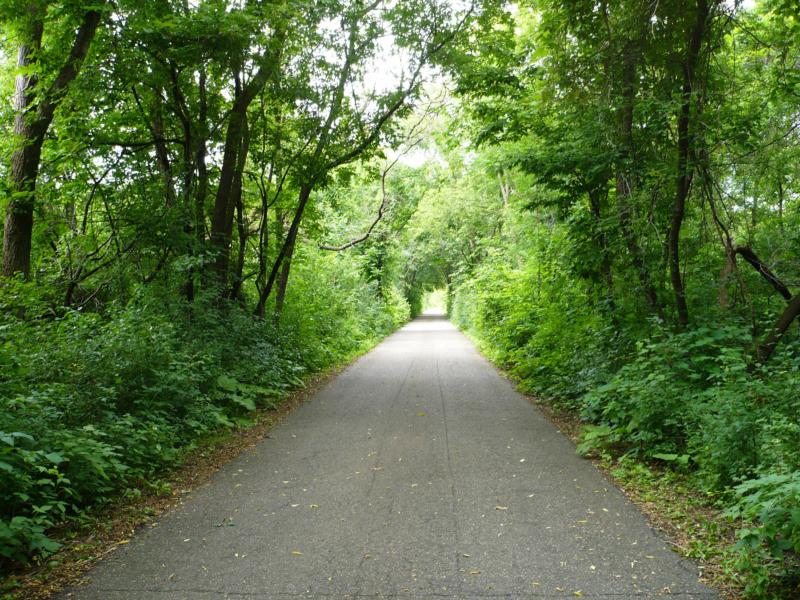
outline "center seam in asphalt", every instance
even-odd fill
[[[387,420],[385,424],[378,448],[375,454],[375,459],[370,470],[370,483],[366,494],[367,502],[372,495],[378,472],[377,468],[381,466],[383,452],[388,436],[388,432],[392,422],[391,420]],[[412,359],[398,387],[389,404],[387,412],[391,413],[394,409],[398,399],[407,385],[408,380],[416,361]],[[361,582],[364,576],[363,572],[364,564],[367,560],[363,554],[358,564],[358,576],[354,585],[354,590],[360,590]],[[393,503],[390,503],[388,512],[391,514]]]
[[[447,410],[442,385],[442,381],[438,358],[435,362],[439,396],[441,404],[443,418],[444,434],[447,459],[448,471],[450,479],[451,503],[451,515],[453,519],[453,525],[454,529],[456,546],[455,551],[455,571],[460,573],[460,558],[461,538],[459,530],[459,523],[456,508],[457,496],[455,488],[455,476],[453,470],[448,428],[447,421]],[[457,590],[459,595],[461,594],[461,581],[459,581]]]

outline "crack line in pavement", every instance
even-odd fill
[[[456,502],[455,479],[452,463],[452,459],[449,440],[446,404],[443,391],[441,374],[438,357],[435,362],[438,388],[442,410],[445,442],[448,470],[450,477],[451,507],[456,545],[455,550],[455,576],[458,582],[457,590],[460,596],[463,586],[463,578],[459,577],[460,569],[460,561],[461,539],[457,514],[456,509]]]
[[[374,468],[380,466],[381,458],[387,441],[389,429],[392,423],[391,412],[400,396],[405,388],[412,370],[416,362],[416,358],[412,358],[408,368],[396,392],[386,408],[385,423],[379,444],[372,467],[370,470],[370,482],[364,499],[368,502],[372,494],[378,472]],[[358,575],[354,587],[359,590],[364,575],[363,568],[367,559],[363,555],[359,560],[357,571]],[[394,503],[390,503],[390,511],[393,504]]]

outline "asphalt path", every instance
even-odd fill
[[[698,583],[698,567],[674,554],[637,509],[590,462],[577,456],[573,445],[480,356],[472,344],[441,316],[418,318],[364,356],[293,413],[262,442],[222,468],[208,484],[191,493],[154,527],[147,527],[89,573],[88,582],[61,596],[82,600],[366,598],[464,599],[493,598],[718,598],[713,591]]]

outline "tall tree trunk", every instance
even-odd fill
[[[14,135],[17,141],[17,147],[12,155],[9,176],[10,190],[12,195],[6,210],[4,230],[3,259],[3,274],[9,276],[21,272],[26,279],[29,275],[30,269],[31,243],[36,181],[38,176],[41,153],[44,137],[41,124],[31,118],[29,111],[35,103],[36,76],[26,71],[33,62],[33,57],[38,51],[43,31],[41,22],[37,22],[32,39],[19,47],[17,65],[21,72],[16,76],[14,103],[15,116],[14,121]]]
[[[601,255],[601,272],[605,283],[606,293],[606,309],[610,314],[612,321],[616,322],[616,308],[614,298],[613,269],[613,263],[609,248],[608,237],[603,227],[602,221],[601,202],[601,197],[600,190],[594,190],[588,193],[591,212],[598,232],[598,239]],[[603,192],[607,197],[607,189]]]
[[[701,48],[707,33],[710,10],[708,0],[697,0],[695,20],[688,42],[686,54],[683,63],[683,81],[681,91],[681,102],[677,123],[677,135],[678,163],[676,189],[671,222],[668,236],[670,277],[674,293],[678,320],[678,324],[682,327],[688,324],[689,314],[680,262],[680,233],[685,213],[686,202],[690,192],[695,167],[689,163],[692,152],[692,142],[690,138],[692,128],[692,105],[696,104],[694,118],[699,119],[700,103],[693,103],[695,87],[695,72],[699,62]]]
[[[216,253],[213,272],[221,293],[226,293],[229,270],[230,250],[235,202],[234,186],[243,138],[246,128],[246,117],[249,106],[266,85],[277,76],[282,47],[286,36],[286,29],[278,29],[272,36],[271,47],[261,59],[261,66],[240,93],[236,95],[229,117],[223,153],[223,160],[212,218],[210,238]]]
[[[101,20],[101,13],[97,10],[91,10],[85,13],[69,54],[53,82],[45,92],[37,93],[36,63],[44,31],[44,17],[36,3],[31,3],[26,7],[28,26],[18,51],[17,64],[19,71],[15,84],[14,107],[15,112],[14,125],[15,147],[12,155],[9,176],[11,197],[6,209],[3,242],[3,274],[8,277],[21,272],[25,278],[29,277],[35,197],[43,142],[57,108],[60,104],[67,89],[79,72]]]
[[[196,156],[195,161],[197,169],[197,184],[195,196],[195,233],[198,244],[202,244],[205,239],[206,227],[205,204],[208,193],[209,182],[206,162],[208,129],[208,110],[206,90],[206,84],[207,78],[205,65],[203,65],[200,72],[198,92],[199,96],[199,122],[200,132],[197,136]]]
[[[633,207],[631,198],[634,181],[634,174],[631,165],[634,154],[633,131],[634,106],[636,93],[637,61],[635,47],[629,42],[623,50],[622,65],[622,105],[620,111],[620,132],[621,144],[619,152],[619,161],[616,174],[616,194],[618,218],[622,234],[640,283],[647,305],[661,317],[663,313],[644,256],[633,229],[632,220]]]
[[[244,129],[234,185],[233,192],[236,205],[236,216],[238,239],[238,251],[236,268],[233,274],[233,280],[230,296],[232,300],[241,299],[241,290],[242,286],[248,234],[245,221],[243,199],[243,173],[248,155],[250,134],[247,118],[244,119]]]
[[[209,180],[206,162],[208,129],[208,112],[206,90],[206,84],[207,78],[205,64],[200,69],[198,92],[199,99],[198,130],[195,135],[194,160],[196,171],[196,184],[193,192],[194,210],[192,230],[195,238],[194,243],[190,242],[190,253],[193,257],[202,247],[205,241],[206,227],[205,203],[208,196]],[[195,298],[195,267],[191,266],[189,270],[186,283],[184,289],[184,293],[188,302],[193,302]]]

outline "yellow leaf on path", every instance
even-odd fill
[[[418,416],[422,417],[426,416],[426,413],[424,411],[420,411],[418,414]]]
[[[131,541],[128,539],[117,542],[119,543],[117,544],[120,545],[127,544]]]
[[[497,505],[499,506],[495,506],[495,510],[499,511],[503,511],[508,510],[508,508],[507,506],[503,506]]]
[[[301,551],[297,550],[292,550],[291,553],[292,555],[297,556],[302,556],[303,554]]]
[[[480,570],[476,569],[473,569],[469,571],[470,576],[471,575],[478,575],[480,574]]]
[[[573,592],[573,595],[577,597],[582,597],[583,595],[582,591],[580,590],[576,590],[578,591]]]

